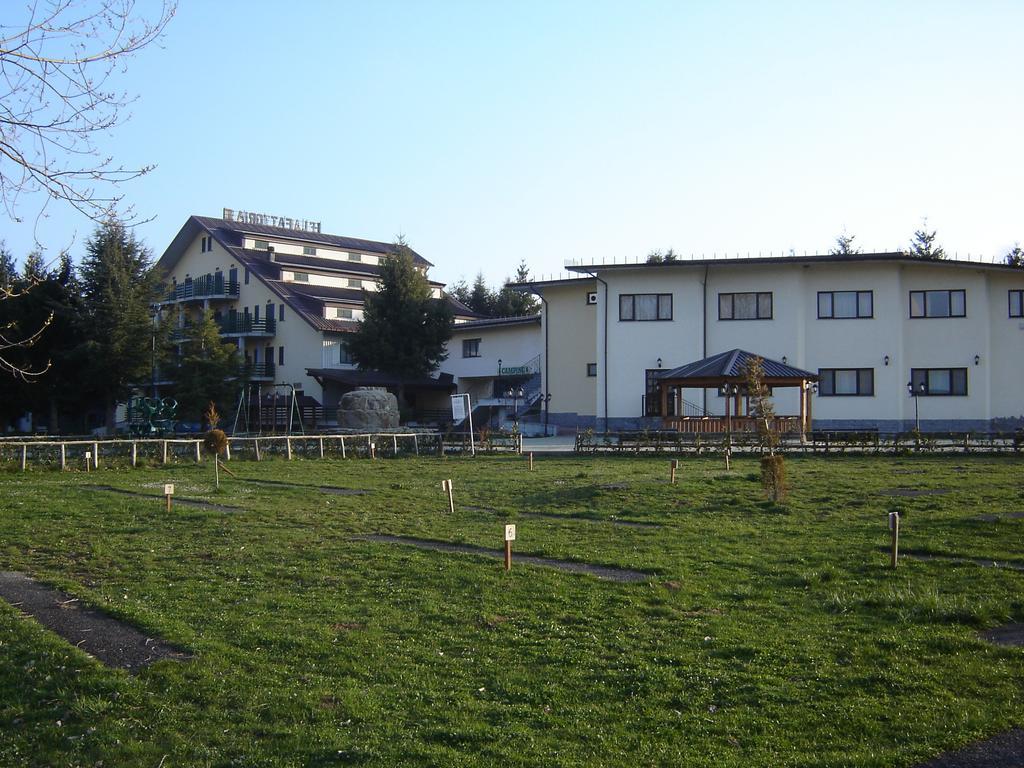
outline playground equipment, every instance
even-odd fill
[[[177,401],[170,397],[161,398],[139,397],[134,397],[129,401],[128,412],[128,417],[130,432],[133,436],[144,437],[161,437],[166,434],[174,432],[177,422],[176,413]]]
[[[286,422],[285,434],[291,434],[296,431],[300,434],[305,434],[297,392],[293,384],[287,383],[270,384],[271,391],[264,394],[258,384],[245,386],[239,396],[234,424],[232,430],[232,435],[263,434],[265,425],[269,418],[270,434],[276,434],[279,421]],[[287,416],[282,412],[281,408],[287,408]]]

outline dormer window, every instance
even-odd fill
[[[254,240],[254,249],[259,250],[270,250],[270,245],[269,241],[263,240]]]

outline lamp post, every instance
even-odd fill
[[[914,399],[915,407],[915,432],[920,433],[919,405],[918,400],[919,396],[925,393],[926,389],[926,385],[924,381],[919,382],[918,389],[914,389],[913,382],[907,382],[907,387],[909,395]]]
[[[733,397],[739,392],[739,386],[735,384],[724,383],[719,389],[719,393],[726,398],[727,424],[727,433],[728,445],[731,450],[732,415],[732,410],[728,398]]]
[[[522,386],[517,388],[510,388],[506,393],[506,397],[514,400],[513,420],[515,431],[518,431],[518,399],[524,396]]]

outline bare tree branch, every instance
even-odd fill
[[[22,196],[45,192],[46,199],[37,215],[37,222],[53,199],[67,203],[91,219],[102,222],[123,198],[117,185],[147,173],[153,167],[125,168],[99,152],[96,139],[128,118],[124,110],[134,98],[113,88],[113,82],[132,56],[159,39],[176,10],[176,0],[161,0],[157,13],[148,16],[137,10],[135,0],[28,0],[20,21],[0,24],[0,204],[12,220],[21,221],[19,210]]]

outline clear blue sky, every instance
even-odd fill
[[[825,252],[845,227],[867,251],[904,247],[924,215],[948,251],[998,257],[1024,236],[1024,66],[1020,43],[1024,2],[664,2],[214,2],[183,0],[160,48],[142,52],[119,83],[139,95],[130,119],[103,147],[126,164],[157,164],[151,175],[125,186],[126,200],[155,221],[139,226],[139,234],[158,257],[189,214],[217,215],[225,207],[321,220],[327,232],[389,241],[400,231],[435,267],[431,276],[447,282],[482,271],[492,284],[512,273],[523,258],[535,275],[558,272],[566,258],[623,259],[670,246],[682,253]],[[39,237],[51,256],[70,242],[77,259],[92,225],[71,210],[52,205]],[[20,259],[32,245],[31,226],[5,222],[0,234]]]

